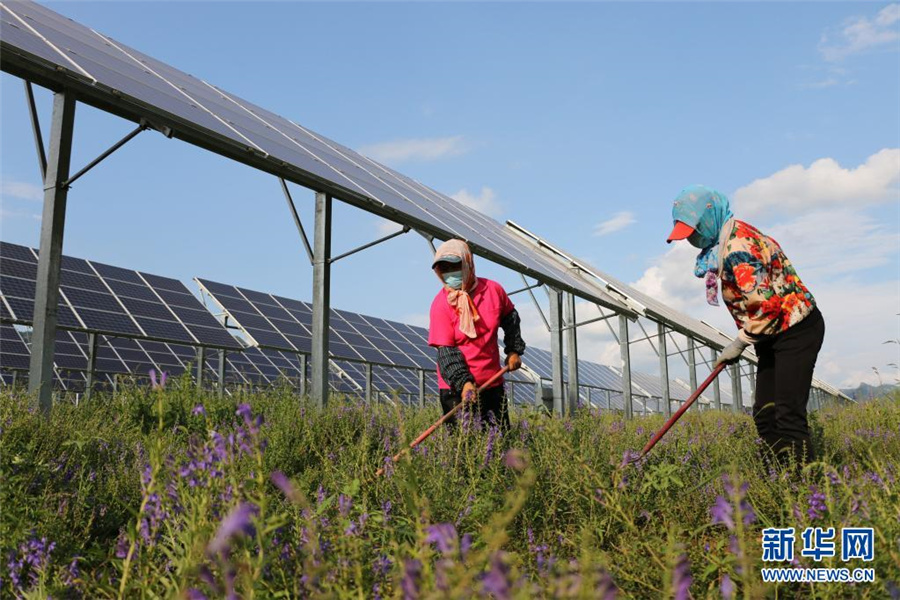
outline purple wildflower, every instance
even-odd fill
[[[207,600],[207,596],[200,591],[195,588],[191,588],[187,590],[186,596],[188,600]]]
[[[489,428],[487,445],[484,459],[483,466],[487,466],[490,462],[493,456],[494,445],[497,434],[499,430],[494,424]]]
[[[504,464],[510,469],[521,472],[526,468],[527,464],[524,452],[516,448],[508,450],[504,458]]]
[[[722,578],[720,584],[720,589],[721,595],[724,600],[730,600],[734,597],[735,591],[735,587],[733,582],[727,573]]]
[[[165,389],[167,379],[168,375],[166,371],[161,371],[159,375],[159,380],[157,380],[157,373],[155,369],[150,369],[149,373],[151,384],[151,389],[156,390],[161,390]]]
[[[484,593],[498,600],[504,600],[511,597],[511,592],[509,578],[509,568],[505,563],[501,552],[496,552],[491,559],[491,570],[482,577],[482,585]]]
[[[192,415],[201,415],[206,416],[207,414],[206,410],[202,404],[197,404],[192,410]]]
[[[382,505],[382,509],[383,521],[385,524],[389,522],[391,518],[392,504],[390,500],[386,500]]]
[[[22,592],[38,583],[39,574],[47,568],[50,560],[50,556],[56,545],[55,541],[48,543],[46,537],[38,538],[32,533],[32,538],[18,546],[18,554],[12,554],[8,563],[10,580],[17,591]],[[27,575],[30,582],[27,589],[23,584],[23,579]]]
[[[455,552],[458,542],[458,534],[455,527],[452,523],[433,524],[427,528],[427,532],[426,543],[433,543],[444,556],[448,556]]]
[[[692,577],[688,560],[686,554],[681,554],[678,558],[673,573],[672,580],[674,596],[675,600],[688,600],[690,597],[690,588],[692,581]]]
[[[641,464],[639,461],[641,461],[641,456],[640,452],[635,451],[631,450],[626,450],[623,454],[622,460],[619,466],[621,468],[629,465],[634,463]]]
[[[340,494],[338,500],[339,510],[341,517],[347,517],[352,507],[352,498],[343,494]]]
[[[826,496],[822,493],[813,485],[811,488],[812,493],[808,499],[809,508],[807,510],[807,514],[810,520],[816,520],[822,518],[827,511],[827,507],[825,503]]]
[[[272,482],[285,496],[289,500],[293,502],[299,502],[300,498],[299,492],[295,488],[289,479],[280,471],[271,472],[270,479]]]
[[[404,567],[404,575],[401,581],[401,588],[404,600],[416,600],[419,596],[419,588],[422,566],[421,562],[415,559],[405,560]]]
[[[373,564],[373,571],[377,579],[385,579],[390,573],[392,565],[392,562],[388,556],[384,554],[380,554],[375,560]]]
[[[258,513],[258,509],[254,504],[245,502],[232,510],[222,522],[215,536],[208,546],[207,550],[209,555],[226,555],[230,550],[230,539],[246,535],[253,535],[255,531],[252,522],[252,517]]]

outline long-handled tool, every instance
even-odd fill
[[[418,445],[426,439],[440,426],[459,411],[467,402],[465,398],[423,432],[405,448],[392,457],[392,462],[397,463],[402,456]],[[506,366],[491,377],[488,381],[478,388],[476,393],[479,394],[493,384],[499,378],[509,371],[509,367]],[[384,466],[376,472],[376,476],[381,476],[384,472]]]
[[[718,375],[727,366],[723,363],[713,369],[711,373],[707,378],[688,399],[680,409],[676,413],[672,415],[660,430],[650,439],[641,452],[639,458],[643,458],[656,444],[683,414],[697,399],[701,394]]]

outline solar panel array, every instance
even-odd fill
[[[196,345],[237,349],[242,347],[180,281],[67,256],[62,257],[58,326],[64,329],[90,331],[125,337],[136,337]],[[0,297],[7,313],[3,318],[14,323],[32,324],[33,318],[38,252],[34,249],[0,241]]]
[[[175,136],[336,197],[396,221],[411,225],[446,240],[454,236],[469,241],[475,251],[501,264],[611,308],[628,312],[628,308],[590,281],[572,273],[544,257],[531,251],[497,222],[428,187],[301,126],[172,67],[33,2],[15,0],[0,5],[0,41],[4,55],[3,70],[39,82],[64,78],[66,85],[80,90],[79,100],[137,121],[144,117],[161,126],[171,127]]]

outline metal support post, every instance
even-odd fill
[[[317,191],[315,202],[313,293],[312,346],[312,399],[321,409],[327,403],[328,393],[328,361],[330,309],[330,271],[332,203],[331,195]]]
[[[666,340],[666,328],[664,324],[660,322],[658,326],[659,349],[660,375],[662,394],[661,400],[664,405],[664,413],[667,417],[671,416],[671,404],[670,389],[668,369],[668,358]]]
[[[227,364],[227,354],[225,349],[221,349],[219,354],[218,371],[218,395],[220,398],[224,396],[225,390],[225,383]]]
[[[690,382],[691,391],[692,393],[697,390],[698,385],[697,380],[697,370],[695,342],[693,338],[688,337],[688,359]]]
[[[29,378],[29,392],[33,404],[45,414],[51,410],[52,402],[53,362],[58,313],[59,289],[61,263],[67,194],[67,188],[62,184],[68,178],[69,172],[76,101],[72,92],[61,91],[54,94],[50,141],[50,149],[44,185],[44,200],[40,239],[40,251],[37,270],[32,341]]]
[[[608,410],[611,410],[611,391],[607,389],[605,392],[607,407]]]
[[[86,401],[90,400],[92,393],[95,381],[96,361],[98,349],[98,335],[92,332],[88,334],[88,353],[87,372],[85,394],[84,400]]]
[[[717,411],[721,409],[721,390],[719,381],[718,376],[713,382],[714,407]],[[711,365],[714,365],[717,358],[718,358],[718,354],[715,348],[710,347],[710,359]]]
[[[576,307],[574,294],[565,293],[565,321],[570,327],[566,332],[566,353],[568,357],[568,391],[567,414],[570,416],[574,416],[578,404],[579,398],[578,358],[577,341],[577,329],[573,326],[576,322]]]
[[[24,81],[35,144],[42,180],[46,180],[47,163],[42,134],[31,82],[26,80]]]
[[[372,363],[367,362],[365,365],[365,400],[367,404],[372,404],[373,394],[372,384],[373,376],[373,367]]]
[[[562,323],[563,319],[562,292],[554,288],[548,288],[550,321],[553,401],[554,414],[560,417],[564,416],[564,397],[563,374],[564,368]]]
[[[751,401],[754,405],[756,400],[756,367],[754,363],[749,363],[749,380]]]
[[[299,233],[311,265],[314,265],[314,255],[304,228],[286,182],[283,178],[279,178],[280,183],[289,209]]]
[[[628,341],[628,321],[627,317],[623,315],[619,315],[619,339],[621,352],[622,366],[622,383],[624,398],[624,407],[626,420],[633,418],[633,406],[631,376],[630,347]]]
[[[299,392],[301,397],[305,397],[307,393],[307,354],[299,354],[300,364],[300,383]]]
[[[743,408],[742,386],[740,379],[740,365],[738,361],[735,364],[731,365],[732,391],[732,396],[733,400],[732,405],[732,410],[737,413],[742,412]]]
[[[419,403],[420,407],[424,408],[425,404],[425,394],[426,390],[425,379],[426,370],[418,370],[418,383]]]
[[[197,349],[196,381],[196,385],[198,389],[203,389],[203,377],[205,368],[206,354],[205,347],[202,346]]]

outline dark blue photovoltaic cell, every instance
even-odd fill
[[[20,370],[26,370],[29,368],[30,356],[30,352],[13,326],[6,324],[0,324],[0,368]]]
[[[30,263],[37,264],[37,258],[30,248],[23,246],[0,241],[0,263],[5,262],[6,259],[13,259]]]
[[[37,272],[37,263],[22,261],[12,258],[3,257],[0,261],[0,275],[9,276],[35,281]]]

